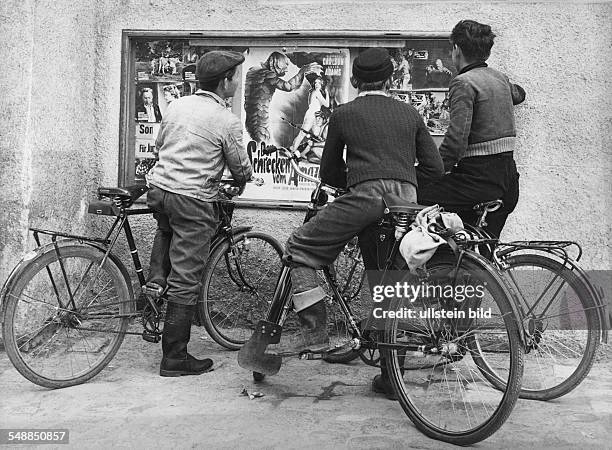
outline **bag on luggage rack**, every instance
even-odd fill
[[[447,243],[445,237],[453,234],[457,231],[463,228],[463,222],[456,213],[442,212],[437,204],[420,211],[417,215],[414,222],[411,226],[411,230],[405,234],[401,241],[399,249],[400,253],[406,262],[411,273],[416,273],[417,269],[423,267],[428,260],[432,257],[440,245]]]

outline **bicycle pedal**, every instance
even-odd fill
[[[160,342],[161,338],[162,337],[158,334],[152,333],[151,332],[143,331],[142,336],[143,340],[144,340],[151,343],[156,343]]]
[[[307,352],[303,352],[298,355],[299,360],[314,360],[323,359],[324,356],[328,354],[328,352],[321,353]]]
[[[142,287],[142,290],[145,294],[153,299],[157,300],[162,298],[165,294],[167,290],[167,285],[165,288],[154,283],[150,284],[148,284]]]

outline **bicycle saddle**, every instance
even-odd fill
[[[133,186],[117,187],[102,187],[98,188],[97,192],[100,199],[105,197],[109,198],[114,199],[118,198],[120,201],[129,203],[125,206],[131,205],[134,201],[143,195],[149,188],[145,185],[131,185]]]
[[[393,213],[399,213],[416,214],[428,206],[421,205],[411,202],[405,200],[399,196],[394,194],[383,194],[383,200],[384,204],[387,211]]]
[[[500,199],[496,199],[491,201],[479,203],[474,206],[473,209],[481,212],[485,210],[488,212],[492,212],[496,211],[502,207],[504,202]]]

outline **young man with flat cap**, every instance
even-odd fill
[[[425,177],[439,177],[443,172],[442,161],[435,145],[421,117],[414,107],[389,97],[394,67],[387,50],[380,48],[369,48],[360,53],[354,61],[351,82],[358,90],[358,96],[353,100],[336,108],[331,115],[320,167],[321,181],[326,184],[347,189],[347,193],[336,199],[291,235],[286,246],[284,260],[292,269],[293,303],[299,317],[304,337],[302,348],[321,352],[329,347],[326,311],[324,302],[325,292],[318,284],[315,270],[331,264],[337,257],[347,242],[364,231],[368,226],[384,215],[383,194],[392,193],[412,202],[416,201],[417,183],[415,160],[419,161],[419,170]],[[342,157],[346,147],[346,162]]]
[[[211,241],[219,222],[215,205],[220,181],[226,165],[237,183],[244,185],[252,177],[252,168],[242,141],[242,130],[240,120],[226,108],[225,99],[233,96],[240,80],[235,70],[244,60],[243,54],[227,51],[210,51],[198,60],[196,70],[200,88],[194,95],[178,98],[169,105],[161,124],[156,144],[160,159],[146,178],[150,186],[147,202],[154,211],[159,226],[152,252],[153,265],[159,264],[168,246],[169,262],[169,274],[153,266],[152,273],[159,273],[157,282],[167,286],[168,302],[162,338],[163,357],[160,366],[160,376],[196,375],[209,371],[214,363],[209,359],[197,359],[187,353],[191,324],[197,302],[200,282],[209,253]]]

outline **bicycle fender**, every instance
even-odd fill
[[[597,306],[596,310],[599,317],[599,321],[601,330],[600,337],[600,343],[608,343],[608,330],[610,329],[612,318],[611,312],[609,311],[608,304],[606,300],[603,288],[594,284],[586,271],[579,266],[574,261],[570,260],[570,264],[573,271],[575,271],[585,284],[593,297]]]
[[[40,255],[47,251],[52,244],[48,244],[29,251],[22,258],[13,269],[0,290],[0,323],[4,323],[6,304],[5,298],[11,290],[16,279],[18,279],[25,268]]]

